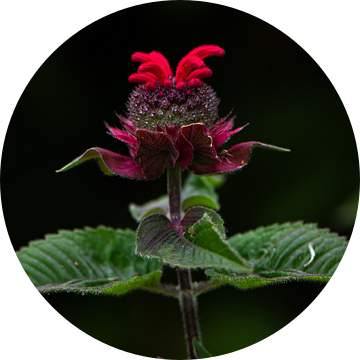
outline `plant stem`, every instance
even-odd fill
[[[177,225],[181,220],[181,169],[178,164],[174,169],[168,163],[167,174],[167,186],[169,202],[170,212],[170,219],[172,223]]]
[[[179,286],[179,300],[183,318],[187,350],[189,359],[195,359],[196,355],[193,341],[195,337],[199,343],[201,343],[199,326],[197,316],[197,306],[196,297],[193,292],[193,288],[190,269],[177,267],[177,271]],[[168,177],[168,191],[170,214],[170,219],[173,224],[177,226],[181,220],[181,169],[179,165],[174,168],[168,165],[167,175]]]
[[[181,268],[178,267],[177,270],[180,289],[179,299],[182,312],[185,333],[187,349],[189,359],[196,359],[196,355],[193,340],[195,339],[201,344],[200,331],[197,316],[197,304],[196,297],[193,293],[191,275],[191,269]]]

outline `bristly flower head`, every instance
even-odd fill
[[[179,63],[174,77],[166,57],[157,52],[145,53],[135,52],[131,59],[141,63],[137,72],[129,77],[129,82],[140,83],[132,92],[127,103],[127,118],[118,115],[124,130],[106,125],[113,137],[127,144],[131,158],[95,146],[58,171],[64,171],[88,159],[96,158],[105,173],[111,175],[116,174],[131,178],[150,179],[160,176],[168,164],[173,167],[180,166],[182,170],[187,168],[198,175],[226,173],[239,169],[248,164],[252,147],[263,147],[285,151],[289,150],[253,141],[239,144],[229,149],[218,150],[230,137],[246,126],[232,130],[234,117],[218,119],[218,106],[220,101],[211,87],[203,83],[202,79],[210,76],[213,72],[204,64],[204,59],[213,56],[223,56],[225,52],[219,46],[205,45],[196,48],[188,53]]]
[[[192,123],[201,122],[208,126],[214,123],[218,117],[218,105],[220,101],[211,87],[203,83],[201,79],[208,77],[213,73],[204,63],[204,59],[211,56],[224,56],[224,50],[217,46],[207,46],[199,47],[193,50],[180,61],[174,78],[169,63],[162,54],[155,52],[147,54],[138,52],[132,55],[132,60],[141,62],[137,72],[129,77],[129,82],[142,83],[132,93],[127,104],[128,116],[137,128],[145,128],[156,130],[158,125],[170,124],[180,126]]]

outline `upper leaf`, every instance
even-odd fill
[[[171,265],[176,266],[192,268],[201,267],[216,267],[228,269],[233,269],[239,272],[246,273],[251,270],[246,261],[240,257],[238,253],[232,249],[225,240],[225,232],[223,228],[223,221],[215,211],[201,207],[196,207],[189,210],[180,224],[176,225],[172,224],[168,218],[161,214],[153,214],[143,219],[138,228],[137,233],[137,253],[149,257],[156,257]]]
[[[156,291],[164,292],[156,287],[161,273],[162,263],[155,259],[146,259],[135,255],[135,235],[133,231],[114,230],[109,228],[100,227],[96,229],[90,229],[70,231],[62,231],[56,235],[48,235],[45,240],[31,242],[29,246],[21,249],[18,253],[18,257],[27,274],[33,283],[42,292],[62,291],[101,294],[101,293],[118,294],[131,290],[137,287],[150,288]]]
[[[182,210],[185,211],[190,208],[196,206],[203,206],[218,210],[220,207],[217,194],[215,191],[215,185],[219,186],[222,180],[211,182],[211,177],[202,176],[198,176],[191,173],[186,180],[184,186],[182,190]]]

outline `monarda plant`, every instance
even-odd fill
[[[130,204],[129,210],[139,224],[136,231],[107,228],[102,226],[94,229],[63,231],[31,244],[19,252],[18,256],[27,274],[41,293],[64,292],[99,295],[121,295],[136,288],[140,288],[178,298],[183,319],[186,346],[189,359],[212,357],[202,344],[197,312],[197,295],[225,284],[242,289],[247,289],[294,280],[327,282],[335,271],[347,246],[346,240],[314,225],[300,222],[263,227],[227,238],[223,220],[217,212],[219,204],[216,188],[225,182],[225,174],[232,173],[248,165],[252,149],[259,147],[286,152],[290,150],[255,141],[240,143],[227,149],[224,145],[230,137],[244,129],[246,125],[233,130],[234,118],[231,114],[219,119],[218,107],[220,101],[213,89],[202,81],[213,73],[204,62],[207,57],[224,55],[224,50],[215,45],[203,45],[192,50],[179,62],[174,75],[166,58],[158,52],[144,53],[137,52],[132,55],[132,60],[140,63],[137,73],[131,75],[128,81],[138,84],[128,98],[126,117],[119,114],[120,128],[107,125],[110,135],[128,145],[128,156],[97,147],[90,148],[59,171],[63,172],[89,159],[96,159],[106,175],[118,175],[132,179],[156,179],[167,171],[167,195],[141,205]],[[177,283],[169,283],[165,278],[168,271],[177,272]],[[182,173],[188,169],[190,173],[182,186]],[[192,275],[195,270],[198,276],[195,282]]]

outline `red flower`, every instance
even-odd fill
[[[111,151],[96,147],[89,150],[58,171],[64,171],[88,159],[96,158],[104,172],[108,174],[118,174],[130,178],[149,179],[160,177],[168,163],[174,168],[178,163],[182,170],[187,168],[196,174],[214,174],[234,171],[248,164],[252,147],[263,147],[286,151],[289,150],[257,142],[247,142],[236,145],[227,150],[220,151],[217,149],[233,135],[246,126],[232,130],[234,117],[218,120],[218,108],[219,100],[211,87],[201,81],[212,74],[211,70],[206,66],[203,60],[211,56],[224,56],[224,51],[219,46],[205,45],[193,50],[180,61],[174,78],[169,63],[163,55],[157,52],[133,54],[132,59],[141,63],[137,72],[129,77],[130,82],[140,83],[131,94],[127,104],[128,118],[118,116],[122,125],[122,130],[106,125],[112,136],[127,144],[131,157],[120,155]]]

